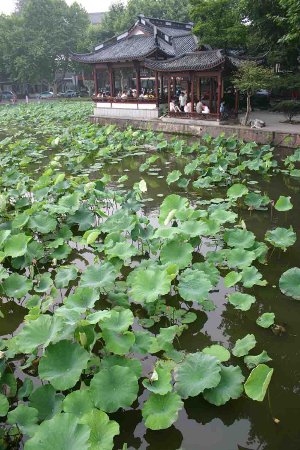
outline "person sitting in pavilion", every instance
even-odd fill
[[[201,114],[203,109],[203,105],[204,106],[201,100],[199,98],[199,100],[196,104],[196,112],[199,114]]]
[[[170,113],[176,113],[181,112],[180,108],[176,105],[175,100],[176,99],[171,99],[169,107],[170,111]]]
[[[184,109],[187,103],[187,95],[182,91],[179,97],[179,102],[181,111],[184,112]]]
[[[187,101],[187,102],[184,108],[184,112],[187,113],[191,113],[192,111],[192,105],[191,100],[188,96]]]
[[[205,104],[203,104],[202,114],[210,114],[210,111],[207,105]]]

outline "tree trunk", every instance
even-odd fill
[[[249,92],[247,92],[247,107],[246,114],[243,121],[243,125],[247,126],[248,124],[248,122],[251,110],[251,93]]]

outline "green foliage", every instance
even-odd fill
[[[300,101],[292,100],[284,100],[286,101],[282,101],[275,105],[276,106],[272,109],[275,111],[282,112],[287,118],[288,122],[292,122],[292,118],[300,114]]]

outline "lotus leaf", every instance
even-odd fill
[[[265,286],[267,284],[267,280],[262,280],[262,274],[258,271],[256,267],[252,266],[251,267],[247,267],[243,269],[242,274],[242,282],[244,287],[249,288],[253,287],[255,285]]]
[[[27,354],[34,352],[40,345],[47,347],[52,340],[57,337],[57,336],[64,326],[63,321],[59,318],[55,316],[45,315],[41,315],[35,320],[30,321],[24,325],[24,326],[17,335],[16,338],[17,347],[19,352]]]
[[[254,335],[253,334],[249,334],[244,337],[245,338],[239,339],[237,340],[235,345],[232,351],[232,354],[237,357],[241,357],[247,355],[250,350],[254,348],[256,344],[256,340]]]
[[[18,389],[18,399],[21,400],[25,398],[29,397],[33,390],[33,383],[31,379],[29,378],[25,378],[25,379],[22,386]]]
[[[260,364],[252,370],[247,380],[246,380],[244,388],[247,396],[254,400],[259,401],[263,401],[271,379],[273,373],[273,369],[264,364]]]
[[[65,301],[65,303],[68,307],[73,308],[81,308],[85,309],[89,308],[93,308],[96,302],[99,298],[99,293],[94,289],[87,287],[78,287],[74,292],[74,294],[70,295]]]
[[[102,411],[96,410],[98,409],[94,409],[87,413],[80,419],[80,423],[88,425],[91,431],[88,443],[89,443],[89,450],[112,450],[114,446],[113,440],[115,436],[119,434],[119,424],[113,420],[109,420],[108,415]]]
[[[67,194],[60,198],[58,202],[58,205],[62,208],[62,212],[66,211],[68,213],[72,212],[72,213],[76,212],[79,209],[80,205],[80,201],[81,195],[79,192],[75,192],[72,194]]]
[[[135,337],[133,333],[129,331],[127,331],[120,333],[106,329],[102,331],[102,336],[105,342],[107,351],[108,351],[117,355],[126,355],[135,342]]]
[[[53,259],[59,260],[66,259],[68,255],[72,252],[72,248],[67,244],[64,244],[59,246],[52,252],[51,257]]]
[[[162,264],[176,264],[180,270],[186,267],[190,264],[192,260],[192,256],[193,248],[191,244],[173,240],[164,245],[161,250],[160,257]]]
[[[178,289],[180,295],[184,300],[189,301],[196,302],[200,303],[208,297],[209,292],[212,288],[212,284],[206,274],[200,270],[194,269],[186,269],[181,275],[179,279]]]
[[[230,358],[230,353],[227,349],[220,345],[215,344],[208,347],[206,347],[202,350],[202,354],[203,353],[216,357],[220,362],[224,362],[229,360]]]
[[[275,247],[281,248],[284,251],[286,251],[288,247],[293,246],[296,241],[296,234],[291,227],[288,229],[279,227],[271,231],[267,231],[266,236],[265,234],[265,239],[269,242]]]
[[[103,290],[108,290],[112,287],[117,275],[116,271],[114,267],[111,263],[107,262],[101,265],[89,266],[81,276],[81,287],[86,287]]]
[[[231,211],[227,211],[218,207],[210,214],[210,218],[220,223],[221,224],[228,222],[230,223],[234,223],[238,217],[237,214]]]
[[[51,344],[47,349],[44,356],[41,359],[39,365],[39,374],[41,379],[49,381],[56,390],[65,390],[74,386],[78,381],[83,370],[86,368],[89,357],[89,353],[82,348],[79,344],[73,343],[67,340],[63,340],[55,344]]]
[[[9,403],[5,395],[1,394],[0,395],[0,417],[5,417],[7,415],[9,408]]]
[[[227,251],[226,252],[227,265],[231,268],[243,268],[251,265],[254,260],[256,259],[256,255],[254,251],[244,250],[246,249],[240,248],[234,248]]]
[[[236,247],[244,249],[248,249],[253,246],[253,245],[255,241],[255,235],[250,231],[249,231],[242,229],[234,229],[230,230],[226,230],[224,234],[224,240],[230,248],[231,247]]]
[[[239,366],[221,366],[221,373],[220,371],[221,378],[220,383],[215,387],[211,389],[204,391],[203,396],[208,402],[218,406],[224,405],[226,403],[231,399],[236,399],[240,397],[243,391],[243,385],[244,377],[241,370]]]
[[[130,260],[130,259],[138,253],[136,248],[131,244],[128,242],[117,242],[113,247],[107,248],[106,247],[105,252],[108,257],[108,259],[114,258],[118,258],[124,261]]]
[[[55,278],[55,284],[57,288],[60,288],[67,287],[71,281],[75,280],[77,277],[78,268],[74,265],[69,265],[67,266],[62,266],[57,270]]]
[[[114,355],[110,355],[101,359],[100,367],[102,368],[109,369],[114,366],[118,366],[127,367],[132,371],[134,372],[137,378],[139,378],[142,374],[142,366],[141,362],[137,359],[123,357],[123,356]]]
[[[194,263],[192,267],[194,269],[199,270],[205,273],[209,279],[212,285],[215,286],[218,284],[220,277],[220,273],[218,269],[216,268],[214,264],[207,261],[199,263]]]
[[[10,257],[14,258],[25,255],[27,250],[27,245],[31,238],[27,236],[23,233],[19,233],[21,234],[12,235],[5,240],[4,247],[4,252],[6,257],[10,256]]]
[[[0,246],[4,245],[3,244],[7,239],[10,235],[11,234],[11,230],[0,230]]]
[[[300,269],[295,267],[290,269],[289,269],[281,275],[281,276],[279,280],[279,286],[282,293],[297,300],[300,300]]]
[[[224,281],[225,287],[229,288],[230,287],[234,286],[235,284],[241,280],[242,276],[242,274],[238,272],[232,271],[225,276]]]
[[[90,385],[90,389],[93,400],[96,407],[108,413],[117,411],[120,408],[125,408],[130,406],[137,397],[138,391],[138,381],[134,372],[128,367],[122,367],[117,365],[107,369],[102,369],[92,378]]]
[[[275,314],[271,312],[272,313],[265,313],[260,316],[256,321],[257,325],[258,325],[263,328],[268,328],[274,324],[275,316]]]
[[[72,392],[65,397],[62,404],[64,412],[73,414],[75,416],[80,418],[91,411],[93,407],[93,404],[89,389],[81,390]]]
[[[294,207],[293,206],[290,200],[291,197],[280,196],[278,200],[276,201],[275,205],[275,209],[278,211],[282,212],[290,210]]]
[[[78,418],[72,414],[57,414],[51,419],[46,421],[39,425],[33,437],[25,443],[24,450],[89,450],[90,448],[88,441],[90,434],[90,429],[88,425],[80,424]]]
[[[152,338],[152,341],[150,349],[149,348],[150,353],[156,353],[162,350],[169,351],[167,350],[173,349],[172,344],[171,344],[173,341],[176,335],[179,331],[179,327],[175,325],[167,328],[160,328],[160,333],[154,338]]]
[[[129,292],[132,298],[135,302],[144,303],[142,302],[149,303],[154,302],[161,296],[167,294],[170,290],[171,286],[171,282],[174,278],[174,274],[170,274],[167,269],[162,266],[156,266],[154,265],[142,271],[140,268],[134,270],[127,279],[128,284],[131,288]]]
[[[145,331],[135,331],[135,342],[131,350],[135,353],[145,354],[149,352],[152,341],[152,337],[151,337],[150,333],[149,333]]]
[[[220,374],[221,368],[219,360],[215,357],[201,352],[190,354],[175,368],[175,389],[183,399],[196,396],[203,392],[204,390],[216,387],[219,383],[221,378]]]
[[[56,220],[47,213],[45,212],[41,212],[30,217],[28,224],[28,227],[33,230],[43,234],[47,234],[55,230],[57,225],[57,224]]]
[[[176,215],[177,211],[184,210],[188,205],[188,200],[185,198],[175,194],[170,194],[172,195],[167,196],[164,200],[160,207],[160,211],[159,222],[162,226],[162,224],[167,225]]]
[[[177,419],[179,410],[183,407],[183,403],[180,398],[179,395],[173,392],[170,392],[165,395],[151,394],[148,399],[145,403],[142,412],[143,417],[145,421],[145,426],[152,430],[159,430],[169,428]]]
[[[202,222],[194,220],[190,220],[183,222],[178,229],[175,228],[171,228],[171,230],[175,230],[177,235],[180,232],[191,238],[195,237],[200,236],[203,230],[203,226]]]
[[[38,284],[35,288],[35,291],[39,293],[44,293],[46,292],[52,287],[53,283],[50,273],[44,273],[44,274],[37,277]]]
[[[169,365],[165,363],[160,362],[154,369],[153,373],[150,379],[145,379],[143,382],[144,387],[155,394],[164,395],[172,390],[171,380],[172,381],[171,373],[171,369]]]
[[[34,408],[38,411],[38,417],[40,421],[47,420],[51,418],[62,410],[63,395],[57,393],[51,384],[47,384],[37,388],[30,396],[30,401],[29,405]]]
[[[237,183],[238,184],[233,184],[227,191],[227,195],[229,198],[234,200],[243,196],[247,194],[248,193],[248,189],[245,185]]]
[[[31,436],[36,429],[38,420],[38,412],[35,408],[29,407],[23,404],[19,404],[16,408],[8,413],[7,419],[7,423],[12,425],[16,424],[23,433]]]
[[[228,295],[228,300],[230,304],[231,304],[237,309],[244,311],[248,311],[253,303],[255,303],[256,300],[254,296],[247,294],[245,294],[240,292],[236,292]]]
[[[104,317],[102,321],[101,322],[101,326],[102,330],[108,330],[118,332],[122,332],[127,331],[129,327],[133,324],[134,320],[133,312],[129,309],[125,309],[119,311],[115,310],[111,310],[110,313],[109,317]]]
[[[245,356],[244,361],[248,368],[251,369],[255,367],[259,364],[271,361],[272,359],[272,357],[271,359],[265,350],[263,352],[258,355],[252,356]]]
[[[175,170],[171,172],[167,175],[166,181],[169,186],[170,184],[176,182],[181,176],[182,175],[180,171],[179,170]]]
[[[3,285],[4,291],[7,296],[13,298],[20,298],[26,295],[28,292],[32,287],[32,281],[26,278],[25,276],[17,274],[18,273],[14,273],[8,277],[4,280]]]

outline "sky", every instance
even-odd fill
[[[107,11],[109,7],[113,2],[113,0],[77,0],[77,2],[81,4],[87,11],[88,12],[98,12]],[[14,11],[15,7],[15,0],[0,0],[0,13],[9,14]],[[66,0],[67,4],[72,4],[74,0]]]

